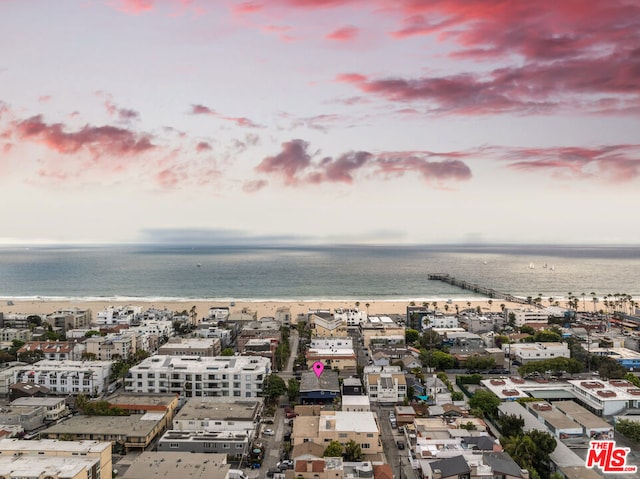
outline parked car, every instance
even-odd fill
[[[268,436],[274,436],[275,434],[275,433],[272,429],[268,428],[263,430],[263,435]]]
[[[279,472],[278,470],[274,468],[269,468],[266,474],[267,477],[274,477],[274,475],[278,472]]]
[[[403,450],[405,449],[405,445],[403,441],[397,441],[397,447],[399,450]]]

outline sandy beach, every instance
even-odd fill
[[[197,318],[202,318],[207,316],[209,308],[216,307],[229,307],[231,312],[239,312],[244,309],[255,312],[258,319],[262,317],[273,317],[279,308],[289,308],[293,319],[299,314],[318,309],[333,311],[340,308],[357,308],[367,311],[371,316],[393,314],[406,314],[406,308],[411,303],[404,301],[373,301],[361,300],[358,307],[355,301],[303,301],[297,302],[267,301],[235,302],[232,307],[229,302],[193,301],[155,302],[145,301],[132,302],[98,301],[55,301],[43,300],[15,301],[9,305],[6,300],[0,303],[0,312],[44,315],[69,308],[90,309],[94,314],[109,307],[136,306],[141,306],[143,310],[148,308],[165,309],[179,312],[196,307]],[[456,305],[461,310],[471,307],[475,309],[480,306],[482,312],[500,312],[502,303],[509,308],[523,307],[519,304],[495,300],[491,304],[486,300],[476,300],[478,301],[436,302],[437,309],[443,312],[456,312]],[[429,308],[433,308],[433,303],[429,302]],[[419,307],[423,302],[415,302]]]

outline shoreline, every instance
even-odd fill
[[[394,314],[406,315],[406,309],[413,301],[417,307],[427,303],[431,310],[435,301],[438,310],[446,314],[456,312],[456,305],[460,311],[470,308],[477,309],[478,305],[483,313],[500,313],[502,303],[507,308],[522,308],[530,305],[495,300],[472,298],[446,300],[428,300],[406,299],[372,300],[363,299],[355,300],[314,299],[296,300],[232,300],[180,299],[170,300],[166,298],[101,298],[73,299],[52,299],[43,297],[30,299],[2,299],[0,306],[0,313],[9,314],[29,314],[46,315],[63,309],[90,309],[93,314],[111,307],[140,306],[144,309],[156,309],[180,312],[196,307],[197,318],[207,317],[209,308],[228,307],[231,313],[247,310],[256,313],[257,320],[263,317],[274,317],[277,310],[281,308],[289,308],[292,320],[296,319],[298,315],[313,310],[359,309],[365,311],[371,316]]]

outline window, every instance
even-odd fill
[[[224,443],[223,445],[223,449],[230,449],[230,444],[228,443]]]
[[[174,449],[178,449],[179,448],[179,444],[177,443],[170,443],[170,448]]]

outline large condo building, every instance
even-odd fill
[[[218,397],[255,398],[261,395],[264,380],[270,372],[271,361],[265,357],[227,356],[206,357],[198,356],[167,356],[160,355],[147,358],[140,364],[131,368],[125,381],[125,388],[127,392],[148,393],[176,393],[188,397]]]

